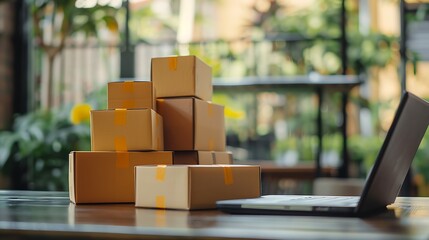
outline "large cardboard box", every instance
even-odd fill
[[[163,128],[162,117],[154,111],[150,109],[135,109],[131,110],[119,109],[113,110],[95,110],[91,111],[91,147],[93,151],[123,151],[146,150],[163,150]]]
[[[178,209],[208,209],[216,207],[216,201],[220,200],[229,199],[252,198],[260,196],[260,167],[247,165],[174,165],[172,166],[137,166],[135,170],[136,181],[135,185],[136,189],[136,200],[135,205],[138,207]]]
[[[164,123],[164,149],[178,151],[189,150],[212,151],[225,151],[226,138],[225,134],[224,107],[219,105],[203,101],[196,98],[168,98],[157,100],[157,105],[158,113],[163,117]]]
[[[119,82],[108,82],[108,109],[113,109],[122,108],[129,109],[144,108],[148,108],[156,110],[156,105],[155,101],[156,97],[154,88],[152,86],[152,82],[138,81],[123,81]]]
[[[172,57],[152,58],[151,65],[151,78],[154,84],[154,86],[157,92],[157,97],[188,97],[193,96],[207,101],[211,100],[213,91],[212,82],[212,77],[211,68],[195,56],[182,56],[178,57]]]
[[[134,167],[140,165],[149,165],[160,164],[171,165],[173,161],[172,152],[90,152],[87,151],[83,152],[71,152],[69,156],[69,190],[70,200],[75,203],[109,203],[134,202],[135,193],[134,180]]]
[[[222,164],[233,164],[233,157],[231,152],[225,152],[205,151],[173,151],[173,165],[180,165],[184,164],[191,165],[201,165]]]

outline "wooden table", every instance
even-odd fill
[[[397,198],[396,207],[386,213],[366,219],[352,218],[287,216],[241,215],[227,215],[216,210],[200,211],[160,210],[136,208],[131,204],[117,204],[75,205],[69,202],[67,193],[61,192],[36,192],[0,191],[0,239],[104,239],[158,239],[162,238],[171,239],[185,238],[236,239],[240,238],[253,239],[417,239],[429,239],[429,198]]]

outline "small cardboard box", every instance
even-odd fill
[[[168,150],[179,151],[188,150],[211,151],[225,151],[226,138],[225,134],[224,107],[219,105],[203,101],[196,98],[167,98],[157,100],[157,105],[158,113],[163,117],[164,123],[164,147]]]
[[[140,165],[149,165],[160,164],[171,165],[173,161],[172,152],[90,152],[86,151],[80,152],[70,152],[69,159],[69,190],[70,200],[75,203],[109,203],[134,202],[135,193],[134,192],[134,167]]]
[[[184,165],[162,166],[137,166],[135,169],[136,184],[136,200],[135,205],[138,207],[178,209],[208,209],[216,207],[216,201],[220,200],[229,199],[252,198],[260,196],[260,167],[247,165]]]
[[[151,78],[157,93],[157,97],[189,97],[194,96],[206,101],[211,101],[213,91],[212,82],[211,68],[198,58],[194,56],[181,56],[179,57],[172,57],[152,58],[151,65]]]
[[[152,82],[138,81],[123,81],[119,82],[108,82],[108,109],[113,109],[122,108],[126,109],[147,108],[156,110],[155,95],[155,91],[152,86]]]
[[[119,109],[114,110],[95,110],[91,111],[91,147],[93,151],[114,151],[157,150],[162,151],[164,146],[163,139],[163,125],[161,116],[151,109],[135,109],[131,110]]]
[[[225,152],[205,151],[173,151],[173,165],[180,165],[184,164],[191,165],[202,165],[223,164],[233,164],[233,157],[231,152]]]

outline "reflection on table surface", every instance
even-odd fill
[[[394,205],[390,205],[391,210],[383,214],[366,219],[352,218],[320,217],[287,216],[239,215],[224,214],[216,210],[193,211],[165,210],[135,208],[133,204],[104,204],[76,205],[69,202],[68,194],[63,192],[34,192],[0,191],[0,235],[27,238],[46,236],[72,238],[101,238],[105,239],[124,238],[124,233],[129,238],[194,237],[274,239],[321,238],[333,239],[362,238],[375,239],[379,238],[402,239],[407,237],[429,239],[429,198],[398,198]]]

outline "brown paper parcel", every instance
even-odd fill
[[[156,105],[155,101],[156,97],[152,82],[142,81],[123,81],[119,82],[108,82],[108,109],[114,109],[121,108],[130,109],[147,108],[156,110]]]
[[[211,151],[225,151],[226,138],[225,134],[224,107],[219,105],[203,101],[196,98],[167,98],[157,100],[157,105],[158,113],[163,117],[164,123],[164,146],[166,150],[179,151],[188,150]]]
[[[247,165],[174,165],[172,166],[138,166],[135,168],[136,174],[136,200],[135,205],[138,207],[177,209],[210,209],[216,207],[216,201],[220,200],[229,199],[252,198],[260,196],[260,167]]]
[[[212,82],[211,68],[197,57],[193,56],[182,56],[178,57],[169,57],[153,58],[151,62],[151,78],[157,93],[157,97],[189,97],[194,96],[207,101],[211,100],[213,91]]]
[[[162,117],[154,111],[150,109],[135,109],[131,110],[119,109],[113,110],[95,110],[91,111],[91,149],[94,151],[120,151],[151,150],[163,150],[164,145],[163,138],[163,128]]]
[[[140,165],[150,165],[159,164],[172,165],[172,152],[102,152],[76,151],[69,154],[69,190],[70,200],[75,203],[109,203],[134,202],[135,193],[134,192],[134,167]]]

